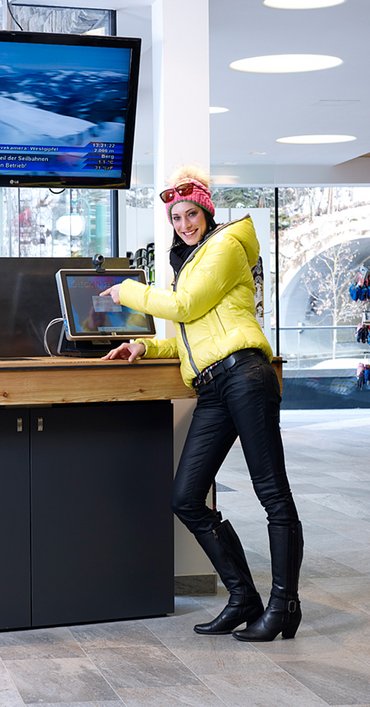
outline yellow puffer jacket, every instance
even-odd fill
[[[152,339],[136,339],[146,346],[145,358],[179,358],[181,363],[181,374],[186,385],[190,387],[195,376],[206,367],[238,350],[246,348],[260,348],[271,361],[272,350],[255,317],[254,282],[251,269],[258,262],[259,246],[252,220],[248,215],[242,219],[219,227],[192,252],[179,271],[173,291],[156,288],[127,279],[120,285],[120,302],[129,307],[175,323],[176,337],[164,340]]]

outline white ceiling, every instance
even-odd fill
[[[348,0],[339,6],[318,10],[276,10],[264,6],[262,0],[209,0],[210,36],[210,104],[228,107],[230,112],[211,116],[211,164],[217,172],[234,174],[243,170],[254,180],[260,175],[262,181],[285,181],[294,175],[301,174],[301,181],[320,180],[370,182],[370,158],[356,159],[370,152],[370,92],[369,85],[370,51],[369,33],[370,17],[370,0]],[[143,52],[141,69],[140,106],[135,143],[135,161],[140,165],[150,164],[152,155],[151,70],[150,46],[151,42],[150,0],[73,0],[38,0],[37,4],[61,6],[100,7],[125,10],[125,34],[143,37]],[[305,73],[263,75],[237,72],[228,68],[231,61],[248,56],[280,53],[317,53],[338,56],[344,61],[338,68]],[[275,139],[285,136],[308,133],[342,133],[357,136],[354,142],[316,146],[278,144]]]

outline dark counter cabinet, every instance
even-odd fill
[[[25,409],[0,409],[0,569],[1,576],[0,587],[0,629],[17,628],[31,625],[31,574],[30,551],[30,483],[29,448],[29,411]]]
[[[0,505],[0,630],[148,617],[172,613],[174,606],[173,521],[170,503],[173,472],[173,415],[171,401],[165,400],[8,408],[0,409],[1,482]]]

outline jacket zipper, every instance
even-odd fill
[[[194,371],[196,376],[200,373],[199,369],[197,367],[193,358],[191,348],[188,340],[184,323],[180,321],[180,329],[183,342],[188,353],[189,361]],[[173,285],[173,290],[176,291],[177,289],[177,284],[179,275],[185,264],[189,262],[198,250],[198,248],[191,253],[181,266],[175,278]]]
[[[235,223],[242,220],[248,216],[244,216],[243,219],[239,219],[234,222],[229,222],[226,224],[221,224],[215,229],[211,233],[188,257],[183,263],[180,268],[175,277],[173,284],[173,291],[177,291],[177,285],[180,273],[187,263],[193,259],[195,255],[208,241],[211,238],[224,228],[230,225],[230,223]],[[192,354],[189,342],[187,337],[185,325],[183,322],[180,322],[180,329],[184,345],[188,353],[190,363],[194,371],[196,376],[201,372],[196,365],[194,360]]]
[[[189,361],[194,371],[196,376],[200,373],[200,371],[197,367],[193,358],[190,346],[188,340],[185,328],[185,324],[181,322],[180,323],[180,328],[183,341],[184,344],[187,350],[189,358]]]

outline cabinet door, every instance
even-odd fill
[[[31,619],[30,596],[30,506],[29,463],[29,412],[25,409],[0,409],[0,443],[1,455],[0,478],[0,598],[0,629],[30,627]]]
[[[64,406],[31,412],[32,544],[32,569],[33,625],[87,622],[159,615],[173,611],[173,524],[170,501],[173,472],[172,405],[169,401],[158,401],[77,406]]]

